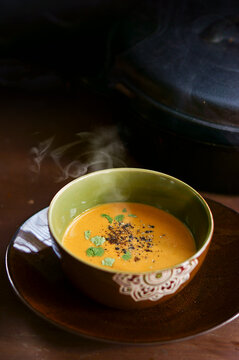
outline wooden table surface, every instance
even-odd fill
[[[4,360],[31,360],[116,359],[132,359],[163,360],[170,359],[185,360],[190,359],[231,360],[239,358],[239,319],[207,334],[185,341],[157,346],[140,346],[116,345],[87,340],[65,332],[46,322],[30,311],[16,296],[9,283],[5,269],[4,258],[7,246],[18,227],[30,216],[48,205],[54,194],[66,183],[87,170],[87,163],[92,163],[88,170],[103,166],[137,165],[127,152],[123,152],[122,144],[116,135],[114,124],[115,104],[98,96],[82,91],[76,98],[56,96],[22,95],[10,94],[1,96],[0,105],[1,130],[0,135],[0,225],[1,233],[0,258],[0,358]],[[202,193],[205,195],[239,211],[239,196]]]

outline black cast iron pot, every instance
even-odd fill
[[[109,79],[110,87],[124,94],[127,100],[128,114],[120,122],[121,132],[125,141],[144,166],[166,172],[178,177],[201,190],[230,193],[239,193],[239,165],[239,14],[239,2],[233,1],[218,3],[194,0],[182,2],[172,1],[166,4],[162,1],[145,3],[135,12],[131,14],[119,30],[115,37],[114,60]]]

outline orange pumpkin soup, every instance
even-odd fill
[[[175,265],[182,262],[193,255],[196,250],[194,239],[188,228],[180,221],[175,217],[164,211],[152,206],[139,203],[121,202],[116,203],[108,203],[96,206],[84,212],[74,219],[65,232],[63,239],[63,246],[78,258],[99,266],[105,268],[112,268],[117,271],[136,272],[141,272],[158,270]]]

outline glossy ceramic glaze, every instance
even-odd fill
[[[69,278],[79,289],[92,298],[108,306],[124,309],[129,309],[149,307],[164,301],[173,296],[191,280],[199,269],[207,253],[213,232],[213,218],[210,210],[204,199],[192,188],[179,180],[168,175],[149,170],[139,169],[123,168],[121,169],[112,169],[95,172],[72,181],[58,192],[50,204],[48,217],[50,230],[54,239],[56,248],[60,255],[63,268]],[[152,272],[141,273],[141,274],[124,272],[116,273],[113,268],[107,269],[93,265],[77,258],[63,247],[61,241],[66,228],[75,217],[85,210],[99,204],[120,201],[137,202],[152,205],[167,211],[175,216],[189,227],[195,239],[197,251],[193,256],[184,262],[173,267]]]
[[[148,344],[171,342],[184,339],[207,332],[229,322],[237,317],[239,313],[238,293],[239,243],[239,214],[232,210],[216,202],[209,200],[209,204],[215,220],[215,229],[211,245],[203,266],[192,281],[180,292],[169,300],[157,306],[141,310],[121,311],[105,306],[88,298],[81,292],[75,289],[64,275],[57,257],[53,248],[54,244],[49,232],[47,218],[47,208],[35,214],[21,226],[9,245],[6,257],[6,264],[9,280],[18,296],[28,307],[46,320],[70,332],[96,339],[123,343]],[[53,329],[49,328],[50,333]]]

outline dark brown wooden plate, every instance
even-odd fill
[[[236,318],[239,312],[239,214],[232,210],[218,203],[207,200],[213,213],[215,222],[215,230],[211,246],[203,266],[190,284],[177,295],[164,303],[148,309],[137,311],[125,311],[112,309],[99,304],[86,297],[75,289],[63,275],[58,258],[52,248],[52,244],[48,229],[45,209],[34,215],[22,225],[10,243],[6,255],[6,268],[11,285],[21,300],[37,314],[54,324],[68,331],[94,339],[120,343],[145,344],[155,344],[183,340],[209,331],[225,324]]]

